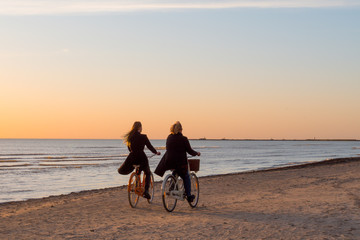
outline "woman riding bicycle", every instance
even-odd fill
[[[191,184],[188,166],[187,153],[193,156],[200,156],[200,152],[195,152],[191,147],[188,138],[182,135],[182,124],[178,121],[170,127],[170,132],[171,132],[167,139],[166,144],[166,152],[156,168],[155,173],[162,177],[166,170],[174,169],[173,175],[178,174],[183,180],[187,199],[190,203],[194,200],[195,196],[191,194]]]
[[[124,137],[124,141],[129,149],[130,153],[123,164],[122,164],[118,170],[119,174],[126,175],[130,173],[134,170],[134,165],[140,165],[140,171],[144,171],[146,175],[145,184],[145,191],[143,197],[150,199],[151,197],[148,191],[150,184],[150,169],[148,159],[144,151],[145,145],[149,150],[155,154],[160,155],[160,154],[151,144],[148,138],[145,134],[141,134],[142,130],[142,126],[141,122],[135,121],[132,128]]]

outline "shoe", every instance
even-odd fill
[[[195,197],[194,195],[189,195],[191,196],[187,196],[187,200],[190,204],[191,203],[194,201]]]
[[[149,193],[148,192],[144,192],[143,195],[143,197],[147,199],[151,199],[151,197]]]

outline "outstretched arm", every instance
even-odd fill
[[[155,154],[160,155],[160,151],[159,153],[152,145],[149,140],[147,136],[145,134],[145,144],[148,149]]]
[[[183,137],[185,138],[185,146],[187,153],[188,153],[193,156],[200,156],[200,152],[197,152],[195,151],[191,148],[190,143],[187,137]]]

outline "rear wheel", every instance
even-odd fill
[[[172,191],[177,189],[176,179],[170,174],[166,176],[162,184],[162,200],[164,208],[169,212],[171,212],[175,209],[177,201],[177,199],[176,198],[172,196]]]
[[[135,208],[139,200],[139,195],[137,195],[136,190],[136,188],[140,187],[140,179],[138,175],[135,172],[131,174],[128,185],[128,199],[131,207],[134,208]]]
[[[191,186],[191,193],[195,196],[195,200],[194,198],[193,202],[189,202],[189,205],[193,208],[197,206],[199,199],[199,191],[200,193],[198,177],[193,173],[190,174]]]
[[[149,193],[151,197],[150,199],[147,199],[148,203],[151,203],[153,201],[154,197],[154,178],[152,173],[151,172],[150,179]]]

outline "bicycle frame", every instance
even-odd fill
[[[142,180],[141,177],[141,173],[133,172],[130,177],[131,179],[133,175],[136,175],[137,181],[136,179],[135,193],[140,196],[142,196],[145,190],[145,174],[143,174]],[[132,186],[128,185],[128,191],[131,191],[131,187]]]
[[[131,207],[135,208],[141,196],[142,198],[145,191],[145,180],[146,176],[144,172],[141,177],[140,165],[135,165],[135,171],[130,175],[128,187],[127,192],[128,190],[128,196],[129,202]],[[153,201],[154,193],[154,185],[153,181],[154,181],[152,173],[150,171],[150,185],[149,187],[151,198],[146,200],[150,203]]]
[[[143,173],[142,178],[141,180],[141,175],[142,171],[140,171],[140,165],[134,165],[134,172],[130,175],[130,179],[132,179],[133,175],[137,175],[136,180],[136,181],[140,183],[141,184],[136,184],[135,191],[136,194],[140,196],[141,196],[144,194],[145,190],[145,173]],[[131,187],[129,183],[128,188],[128,192],[132,191],[131,190]],[[147,158],[149,159],[156,155],[157,154],[154,154],[150,156]],[[151,187],[153,187],[153,182],[151,182]]]
[[[174,174],[176,175],[174,176],[176,180],[175,185],[178,187],[175,187],[172,191],[171,189],[170,194],[169,196],[174,198],[178,200],[184,201],[185,199],[185,190],[184,185],[180,186],[179,184],[179,180],[181,179],[178,174]]]

